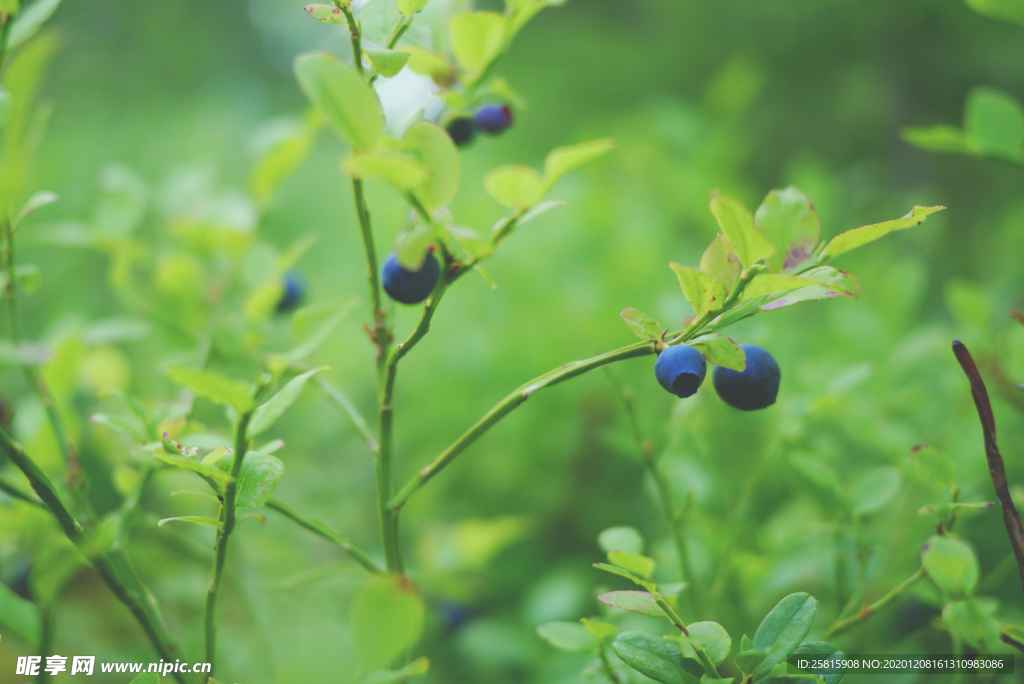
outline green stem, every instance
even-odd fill
[[[602,640],[599,644],[598,653],[602,666],[603,671],[612,684],[620,684],[620,681],[612,666],[607,654],[607,650],[605,645]]]
[[[37,652],[45,656],[52,653],[53,635],[54,631],[53,616],[53,605],[39,605],[40,623],[40,638]],[[49,680],[49,675],[45,669],[40,669],[35,681],[39,684],[43,684]]]
[[[252,416],[252,410],[241,415],[236,426],[234,445],[234,455],[230,472],[231,478],[225,486],[219,517],[221,525],[217,534],[215,549],[215,556],[207,598],[205,613],[205,646],[206,660],[211,666],[211,678],[216,669],[216,612],[230,536],[236,524],[236,502],[238,481],[245,456],[249,449],[250,441],[246,435],[247,428]]]
[[[919,580],[926,576],[923,566],[901,584],[895,587],[877,601],[867,606],[848,618],[838,620],[829,627],[821,638],[826,641],[831,637],[840,633],[859,623],[864,621],[903,593]]]
[[[13,19],[12,15],[5,13],[0,13],[0,69],[2,69],[7,50],[10,28]]]
[[[353,544],[351,540],[341,535],[319,520],[302,516],[293,509],[275,498],[271,498],[266,503],[267,507],[280,513],[305,529],[339,546],[357,562],[369,572],[373,574],[382,574],[384,571],[376,565],[368,555]]]
[[[715,679],[719,679],[720,675],[717,670],[716,667],[702,647],[697,642],[689,641],[690,645],[697,656],[699,661],[702,665],[709,676]]]
[[[361,42],[361,34],[359,25],[350,8],[348,3],[341,0],[332,0],[333,4],[343,12],[350,32],[350,37],[353,55],[353,59],[354,65],[358,73],[363,77],[363,72]]]
[[[26,491],[19,486],[5,479],[0,478],[0,491],[6,494],[12,498],[26,502],[47,510],[47,506],[39,499],[31,493]]]
[[[141,584],[136,576],[128,578],[129,584],[123,579],[110,555],[98,551],[99,547],[95,539],[75,518],[60,498],[53,484],[17,442],[13,441],[7,433],[0,428],[0,449],[27,477],[33,489],[50,511],[67,537],[92,564],[98,573],[119,600],[129,609],[146,632],[159,656],[166,661],[174,661],[179,649],[175,639],[169,632],[152,599],[140,595],[138,588]],[[182,673],[176,673],[175,677],[180,684],[194,684],[195,680]]]
[[[379,445],[377,439],[364,418],[347,395],[338,388],[318,374],[315,379],[327,396],[337,403],[348,416],[357,429],[371,451],[375,453],[379,451]]]
[[[537,391],[560,383],[611,363],[654,354],[656,345],[650,341],[641,341],[602,355],[568,364],[536,378],[516,390],[496,405],[479,421],[429,464],[418,472],[399,492],[392,500],[390,505],[393,510],[400,510],[412,495],[487,431],[524,402]]]

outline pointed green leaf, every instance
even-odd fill
[[[670,267],[675,273],[679,282],[684,295],[693,308],[696,315],[701,316],[711,311],[717,310],[723,303],[726,295],[724,286],[712,277],[700,271],[671,262]]]
[[[746,359],[744,351],[737,343],[722,335],[711,335],[693,341],[693,345],[700,348],[706,360],[714,365],[742,372],[746,367]]]
[[[253,439],[267,430],[295,403],[309,379],[317,373],[329,369],[325,366],[308,371],[297,376],[290,381],[268,401],[257,408],[253,414],[246,431],[247,439]]]
[[[606,554],[615,551],[624,551],[640,555],[643,551],[643,538],[635,528],[622,526],[605,529],[598,536],[598,544]]]
[[[364,52],[375,70],[382,76],[389,78],[396,76],[406,65],[410,58],[411,53],[383,48],[364,48]]]
[[[743,288],[742,301],[764,296],[768,296],[817,285],[816,282],[800,276],[777,274],[761,274],[756,276]]]
[[[973,88],[968,95],[965,107],[964,124],[965,132],[969,140],[981,153],[1015,161],[1024,161],[1024,114],[1019,103],[1011,96],[1004,92],[991,88],[982,86]]]
[[[174,383],[186,386],[193,394],[219,404],[232,406],[240,413],[244,413],[252,409],[255,402],[251,397],[249,387],[247,383],[229,378],[215,371],[204,369],[199,369],[181,365],[168,367],[168,376]]]
[[[755,668],[752,673],[755,680],[766,675],[778,664],[783,662],[800,644],[811,628],[817,609],[817,601],[805,592],[791,594],[781,600],[764,619],[755,633],[754,642],[755,648],[768,650],[767,656]]]
[[[606,138],[553,149],[546,157],[544,165],[544,184],[549,189],[566,173],[606,154],[614,148],[614,140]]]
[[[742,673],[747,674],[751,673],[765,659],[769,652],[768,649],[743,648],[741,644],[741,650],[734,659],[737,667]]]
[[[593,567],[600,570],[625,578],[648,589],[655,587],[653,583],[639,577],[623,568],[608,564],[602,563],[594,563]]]
[[[857,298],[861,293],[861,285],[859,279],[851,273],[836,269],[830,266],[820,266],[805,272],[800,276],[814,282],[828,290],[837,294]]]
[[[979,578],[979,568],[977,559],[972,548],[962,541],[946,536],[933,535],[928,541],[922,553],[922,564],[930,579],[944,592],[954,597],[971,596]]]
[[[834,290],[815,285],[778,293],[767,297],[767,301],[761,305],[761,311],[771,311],[803,302],[837,298],[843,295]]]
[[[32,195],[21,210],[14,223],[18,225],[29,215],[43,207],[56,202],[59,199],[56,193],[48,191],[41,191]]]
[[[176,456],[161,452],[156,452],[154,455],[158,460],[178,468],[189,470],[218,483],[225,484],[231,481],[230,475],[215,467],[181,456]]]
[[[640,613],[649,617],[660,618],[667,618],[666,614],[658,605],[652,594],[648,592],[631,590],[607,592],[597,597],[603,603],[622,610]]]
[[[550,200],[536,204],[519,218],[516,225],[520,227],[533,220],[539,216],[554,208],[565,204],[564,200]]]
[[[597,640],[582,624],[567,622],[551,622],[539,626],[536,631],[539,636],[557,649],[568,652],[593,651],[597,650]]]
[[[700,660],[692,645],[694,643],[698,644],[704,652],[716,666],[721,664],[728,656],[731,650],[732,642],[731,638],[725,629],[720,624],[710,621],[702,621],[687,625],[689,636],[680,636],[680,646],[683,657]]]
[[[947,125],[938,125],[930,127],[905,127],[900,132],[901,136],[907,143],[928,151],[943,153],[974,154],[978,153],[962,129]]]
[[[822,259],[831,259],[882,237],[894,231],[906,229],[920,225],[928,216],[946,208],[942,206],[925,207],[915,206],[911,212],[902,218],[877,224],[860,227],[843,233],[833,238],[823,252]]]
[[[21,10],[13,20],[9,29],[7,50],[12,51],[18,47],[34,35],[59,7],[61,0],[37,0]]]
[[[804,643],[790,655],[832,661],[829,668],[812,668],[809,672],[821,676],[825,684],[839,684],[845,676],[845,672],[826,672],[826,670],[841,669],[841,663],[847,658],[844,653],[828,642],[820,641]]]
[[[626,551],[618,550],[613,550],[607,554],[609,562],[614,565],[625,569],[636,575],[649,579],[655,568],[655,563],[653,559]]]
[[[919,470],[941,487],[950,488],[956,484],[956,467],[949,458],[934,448],[919,445],[912,448],[912,457]]]
[[[380,102],[372,87],[365,83],[355,70],[328,53],[316,52],[301,55],[296,59],[294,69],[300,85],[309,100],[320,107],[328,121],[343,138],[357,151],[364,151],[372,148],[382,133],[384,126],[384,117]]]
[[[683,669],[683,658],[678,645],[655,635],[643,632],[630,631],[619,634],[612,646],[617,656],[631,667],[647,677],[664,684],[699,684],[698,677]]]
[[[703,254],[699,265],[702,272],[722,284],[726,291],[731,290],[740,273],[740,260],[732,243],[724,235],[718,234]]]
[[[358,666],[370,669],[385,667],[396,657],[406,651],[418,640],[423,624],[425,611],[423,601],[416,588],[407,578],[400,576],[386,576],[373,579],[354,593],[351,600],[349,610],[353,648]]]
[[[617,626],[612,624],[596,621],[592,621],[582,617],[581,622],[585,629],[601,643],[607,638],[616,634],[618,630]]]
[[[174,521],[177,522],[184,522],[204,526],[214,527],[219,530],[223,528],[221,524],[218,520],[209,517],[199,516],[181,516],[162,519],[158,521],[158,527],[162,527],[165,523]]]
[[[343,163],[343,170],[349,175],[355,178],[375,177],[387,182],[402,192],[409,190],[423,183],[427,178],[427,172],[423,165],[417,161],[403,156],[392,154],[368,154],[352,154]]]
[[[246,454],[239,471],[236,498],[236,506],[240,508],[252,508],[262,506],[269,498],[283,474],[284,466],[280,460],[273,456],[252,451]],[[216,466],[223,472],[230,473],[236,455],[233,453],[220,459]]]
[[[503,51],[506,32],[506,20],[504,16],[491,12],[457,13],[450,22],[449,31],[452,52],[459,66],[469,72],[477,72],[482,70]]]
[[[334,5],[324,4],[310,4],[303,9],[312,17],[323,23],[346,24],[346,18],[342,10]]]
[[[793,186],[780,190],[771,190],[755,214],[755,226],[765,234],[773,246],[775,252],[764,261],[771,271],[775,273],[798,266],[809,259],[820,237],[820,221],[809,199]]]
[[[419,122],[408,129],[402,140],[401,150],[419,161],[427,172],[427,178],[412,190],[417,198],[431,211],[450,202],[458,188],[460,173],[460,160],[458,152],[450,136],[441,127],[429,122]]]
[[[38,608],[35,604],[17,595],[5,584],[0,581],[0,628],[19,637],[34,646],[39,644],[41,629],[41,621]]]
[[[657,322],[650,316],[634,308],[628,308],[619,313],[632,333],[642,339],[660,339],[663,330]]]
[[[501,166],[489,172],[484,178],[484,188],[488,195],[505,207],[519,211],[523,211],[535,205],[543,199],[546,192],[543,179],[533,168],[523,165],[512,164]]]
[[[754,218],[742,204],[715,191],[711,195],[710,209],[723,233],[734,247],[741,264],[747,267],[774,254],[774,248],[767,237],[755,227]]]

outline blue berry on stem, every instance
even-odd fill
[[[716,391],[723,401],[735,408],[746,411],[762,409],[775,403],[780,384],[780,369],[773,357],[764,349],[755,345],[744,344],[740,345],[746,356],[746,369],[741,372],[721,367],[715,367],[713,371],[713,384]]]
[[[655,372],[656,378],[663,388],[682,399],[694,395],[706,376],[706,362],[702,354],[695,348],[685,345],[669,346],[660,353],[655,364]]]
[[[294,309],[300,304],[304,297],[305,287],[305,283],[299,274],[294,271],[290,271],[285,274],[282,283],[283,290],[281,298],[278,303],[276,309],[278,313],[283,313]]]
[[[474,118],[477,128],[487,133],[494,135],[501,133],[512,125],[513,121],[513,113],[510,107],[506,105],[502,106],[491,105],[483,107],[477,111]]]
[[[451,120],[447,125],[446,130],[456,146],[463,146],[472,142],[476,132],[476,125],[473,118],[465,117],[461,117]]]
[[[399,264],[396,253],[392,253],[387,258],[382,269],[381,277],[384,290],[393,300],[405,304],[417,304],[422,302],[430,295],[438,281],[440,273],[440,267],[434,256],[429,253],[419,271],[408,271]]]

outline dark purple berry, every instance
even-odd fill
[[[396,301],[405,304],[417,304],[427,299],[433,290],[439,278],[440,272],[440,267],[434,256],[428,253],[422,267],[417,271],[410,271],[405,269],[399,264],[396,254],[392,253],[387,258],[382,268],[381,277],[384,289],[389,296]]]
[[[469,144],[475,136],[476,130],[476,125],[473,118],[465,117],[460,117],[452,120],[447,125],[446,130],[456,146],[463,146]]]
[[[656,378],[663,388],[681,398],[692,396],[697,390],[705,378],[706,372],[706,362],[701,352],[690,346],[682,345],[668,347],[660,353],[655,364],[655,370]]]
[[[487,133],[494,135],[501,133],[512,125],[513,121],[513,113],[510,107],[506,105],[502,106],[491,105],[483,107],[478,110],[475,116],[475,121],[477,128]]]
[[[780,368],[772,356],[764,348],[744,343],[741,347],[746,355],[746,367],[742,372],[716,366],[713,371],[713,385],[723,401],[735,408],[746,411],[762,409],[775,403],[780,384]]]

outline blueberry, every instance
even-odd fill
[[[439,278],[440,272],[440,267],[433,255],[428,253],[425,262],[419,271],[408,271],[399,264],[396,254],[391,253],[383,265],[381,278],[384,289],[391,298],[403,304],[416,304],[424,301],[432,292]]]
[[[702,354],[693,347],[685,345],[670,346],[660,353],[655,364],[655,372],[658,382],[668,391],[680,398],[684,398],[694,395],[706,376],[706,363]]]
[[[463,146],[469,144],[474,138],[476,131],[476,124],[473,118],[465,117],[460,117],[452,120],[447,125],[446,130],[456,146]]]
[[[775,403],[780,383],[780,369],[773,357],[762,348],[755,345],[741,344],[746,356],[746,369],[740,372],[722,367],[715,367],[713,371],[713,384],[717,393],[726,403],[735,408],[748,411],[766,408]]]
[[[284,313],[295,309],[301,302],[304,296],[305,284],[303,280],[299,274],[293,271],[289,271],[285,275],[282,282],[283,292],[275,310],[279,313]]]
[[[498,106],[493,105],[483,107],[476,112],[475,121],[477,128],[487,133],[494,135],[501,133],[512,125],[513,119],[513,114],[510,106]]]

